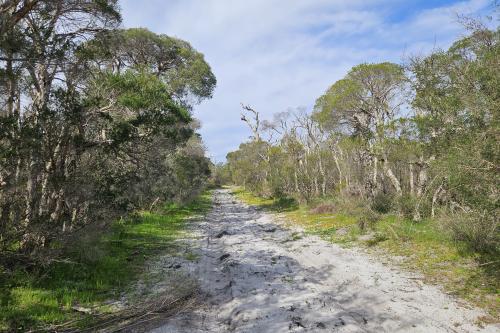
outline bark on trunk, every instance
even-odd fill
[[[440,185],[434,193],[432,198],[431,211],[431,217],[434,218],[435,216],[435,205],[437,201],[442,190],[442,185]]]
[[[326,194],[326,174],[324,170],[321,155],[321,154],[319,151],[318,162],[319,170],[322,178],[321,187],[321,193],[324,197]]]
[[[402,195],[402,192],[400,183],[399,179],[395,176],[392,170],[389,165],[389,163],[386,157],[384,157],[383,166],[385,175],[388,177],[396,192],[398,196]]]
[[[415,192],[414,185],[414,170],[413,163],[410,162],[409,167],[409,185],[410,195],[413,196]]]

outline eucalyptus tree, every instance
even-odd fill
[[[142,175],[142,180],[136,183],[142,184],[143,190],[134,193],[140,196],[140,201],[163,199],[171,199],[177,196],[172,190],[181,188],[175,185],[175,178],[178,173],[174,169],[177,150],[193,136],[197,126],[189,112],[195,104],[206,98],[210,98],[216,83],[215,78],[209,66],[203,59],[203,55],[195,50],[186,42],[163,35],[157,35],[145,29],[129,29],[106,32],[84,45],[79,51],[79,55],[86,60],[85,65],[88,71],[98,75],[89,79],[94,84],[89,91],[93,100],[102,102],[107,116],[105,127],[101,127],[98,132],[105,136],[109,133],[113,133],[113,128],[105,128],[113,123],[133,129],[136,138],[123,144],[115,151],[125,157],[132,168]],[[157,91],[158,96],[152,95],[147,98],[154,101],[163,94],[167,97],[169,107],[163,108],[153,107],[147,112],[141,109],[134,113],[124,113],[122,107],[118,107],[118,113],[114,112],[114,104],[124,97],[114,93],[115,79],[128,81],[127,76],[133,77],[144,75],[160,85]],[[204,170],[208,167],[208,160],[193,153],[193,160],[203,164],[198,167]],[[144,98],[136,98],[132,92],[127,98],[133,104],[139,103]],[[144,173],[139,169],[148,170],[156,169],[154,178],[150,172]],[[128,185],[123,183],[122,192],[127,192]],[[197,143],[201,147],[201,142],[191,140],[191,146]],[[111,79],[111,88],[103,85]],[[160,181],[159,170],[163,170],[163,179]],[[141,84],[131,90],[141,91]],[[162,188],[156,186],[159,182],[165,183]],[[149,191],[145,184],[151,184]],[[192,188],[186,184],[184,189]],[[115,168],[123,168],[115,164]],[[168,112],[169,108],[175,112]]]
[[[216,79],[209,66],[201,53],[195,50],[188,42],[162,34],[156,34],[144,28],[130,28],[132,29],[105,31],[101,33],[93,40],[86,44],[80,55],[94,59],[93,65],[103,70],[109,70],[115,73],[120,73],[128,69],[146,69],[159,78],[166,84],[167,90],[174,100],[181,103],[183,107],[190,109],[204,99],[211,97],[216,84]]]
[[[208,176],[208,161],[203,155],[200,141],[192,139],[197,128],[190,113],[193,105],[211,96],[216,80],[203,56],[184,41],[152,33],[144,29],[116,30],[120,20],[116,1],[6,1],[0,7],[2,35],[0,48],[1,72],[0,89],[5,92],[0,120],[0,217],[3,246],[9,246],[9,241],[19,241],[23,250],[30,252],[46,245],[59,236],[80,226],[112,219],[116,215],[161,199],[184,200],[198,191]],[[179,168],[186,168],[185,173],[179,173]],[[187,149],[196,146],[200,149]]]
[[[499,182],[500,148],[498,144],[500,104],[500,29],[490,30],[473,21],[470,35],[457,41],[447,50],[436,50],[423,58],[413,58],[406,68],[393,63],[363,64],[353,67],[344,78],[334,83],[317,101],[311,114],[304,112],[289,112],[276,115],[272,122],[260,119],[249,123],[254,137],[262,143],[263,129],[271,129],[274,138],[263,145],[257,145],[255,140],[241,145],[237,151],[228,154],[228,168],[235,181],[256,192],[278,196],[291,196],[299,200],[308,201],[312,198],[332,195],[366,205],[380,212],[396,211],[406,218],[418,221],[425,217],[438,218],[445,227],[440,229],[467,243],[477,251],[498,253],[500,241]],[[244,116],[247,122],[253,118]]]
[[[483,250],[498,247],[499,241],[499,185],[498,170],[500,162],[500,151],[498,147],[500,98],[499,92],[500,76],[500,45],[500,30],[489,30],[481,27],[472,31],[471,35],[456,42],[446,51],[438,51],[423,59],[414,59],[411,67],[415,92],[413,106],[418,111],[415,120],[418,127],[423,151],[428,157],[432,181],[427,185],[432,191],[432,208],[440,201],[454,214],[449,225],[460,238],[468,240],[474,246]]]
[[[2,157],[1,178],[7,180],[2,184],[1,193],[2,209],[1,218],[4,229],[8,220],[22,221],[22,229],[27,229],[40,215],[39,204],[46,200],[41,194],[47,183],[47,175],[53,164],[48,148],[54,144],[50,139],[57,135],[58,128],[54,126],[55,106],[50,104],[57,100],[68,86],[66,72],[73,64],[75,50],[83,39],[93,37],[98,31],[115,27],[120,20],[116,1],[87,1],[81,0],[67,1],[3,1],[0,13],[2,19],[0,53],[4,78],[1,83],[7,93],[1,125]],[[35,236],[31,233],[25,233],[23,243],[44,243],[44,236]],[[55,149],[61,151],[60,145],[55,144]]]
[[[380,176],[377,164],[382,163],[383,175],[388,177],[396,193],[401,195],[402,191],[400,181],[395,175],[390,164],[387,146],[388,134],[388,127],[398,115],[403,102],[402,93],[406,79],[402,66],[390,63],[382,63],[378,64],[362,64],[352,68],[346,77],[336,82],[315,102],[315,118],[326,127],[334,131],[339,131],[360,138],[364,144],[365,154],[365,164],[370,164],[371,176],[365,180],[370,192],[374,196],[380,189]]]

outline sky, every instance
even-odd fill
[[[200,132],[207,148],[207,155],[215,162],[223,162],[227,153],[237,149],[240,143],[249,139],[250,131],[240,119],[241,103],[250,105],[260,113],[262,119],[271,119],[273,114],[292,108],[304,107],[310,110],[316,99],[324,93],[331,84],[340,79],[354,66],[361,63],[374,63],[388,61],[401,63],[410,56],[422,56],[437,48],[446,48],[455,40],[465,35],[465,29],[458,23],[457,14],[476,16],[483,15],[491,10],[493,0],[467,0],[463,1],[435,0],[410,1],[406,0],[122,0],[121,4],[124,27],[144,27],[154,32],[184,39],[204,55],[217,79],[217,86],[212,99],[204,101],[195,107],[194,116],[202,122]]]

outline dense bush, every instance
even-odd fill
[[[375,195],[372,200],[371,207],[373,210],[379,213],[388,213],[392,210],[394,198],[393,195],[380,192]]]
[[[481,214],[473,212],[461,212],[451,214],[441,217],[442,223],[446,231],[449,231],[454,239],[464,242],[472,249],[479,252],[496,254],[500,253],[500,220],[498,217],[498,213],[495,217],[488,214]]]
[[[204,59],[189,43],[169,36],[155,34],[145,29],[118,29],[120,18],[117,0],[89,1],[43,1],[10,1],[1,6],[0,18],[0,251],[14,248],[30,255],[63,241],[79,229],[93,225],[103,227],[117,217],[139,208],[148,208],[161,201],[189,201],[202,190],[211,172],[191,109],[201,100],[210,98],[216,82],[209,66]]]

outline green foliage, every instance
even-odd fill
[[[383,247],[398,255],[404,255],[432,279],[436,279],[461,295],[486,306],[494,312],[498,306],[487,300],[499,285],[497,259],[500,247],[498,173],[500,162],[499,128],[500,92],[500,29],[489,30],[475,23],[469,36],[456,41],[448,50],[436,51],[424,58],[412,58],[406,68],[393,63],[363,64],[353,67],[344,78],[334,83],[317,101],[311,115],[298,109],[276,115],[257,136],[261,139],[240,145],[238,150],[227,155],[228,166],[234,183],[265,199],[259,200],[240,194],[242,198],[272,210],[279,197],[294,197],[300,204],[309,204],[317,208],[294,207],[284,213],[294,221],[328,239],[348,244],[360,238],[372,246]]]
[[[199,103],[202,99],[211,98],[216,84],[216,79],[209,66],[201,53],[197,52],[188,42],[165,35],[159,35],[143,28],[130,28],[132,29],[106,31],[97,36],[97,38],[87,43],[79,51],[79,55],[84,59],[92,59],[96,58],[107,61],[112,64],[118,60],[127,67],[141,68],[153,73],[166,84],[166,92],[175,100],[185,107],[190,108],[192,103]]]
[[[175,240],[181,236],[184,229],[186,218],[206,212],[211,206],[210,195],[206,194],[190,203],[183,205],[166,205],[157,212],[140,212],[134,218],[115,221],[104,234],[101,230],[87,231],[81,235],[75,235],[73,240],[65,246],[62,259],[52,261],[46,267],[36,267],[34,271],[28,271],[20,264],[7,270],[4,266],[0,272],[1,283],[0,296],[0,331],[26,331],[30,329],[42,329],[52,325],[76,319],[75,325],[89,325],[92,321],[92,315],[87,315],[71,310],[74,305],[91,308],[100,313],[110,311],[104,301],[118,298],[143,273],[145,260],[150,259],[159,253],[175,252]]]
[[[497,142],[499,133],[498,113],[500,102],[498,87],[500,80],[500,68],[497,60],[500,55],[499,35],[500,31],[478,30],[470,36],[456,42],[448,51],[437,53],[415,64],[414,69],[417,78],[415,106],[426,111],[418,120],[419,129],[423,136],[429,140],[425,148],[437,157],[432,164],[432,171],[443,178],[445,190],[449,199],[449,209],[455,223],[448,224],[456,238],[466,240],[471,247],[479,251],[495,248],[500,238],[495,217],[498,213],[499,198],[497,189],[500,185],[498,175],[498,167],[500,160],[500,149]],[[479,234],[481,229],[486,234]]]
[[[351,128],[352,133],[368,138],[372,138],[373,125],[379,126],[377,118],[389,116],[389,110],[393,107],[395,88],[403,83],[406,79],[402,67],[396,64],[386,62],[377,64],[363,64],[353,67],[344,78],[336,82],[316,101],[313,118],[326,127],[335,130],[341,130],[346,128],[346,122]]]
[[[416,208],[418,200],[416,197],[409,194],[405,194],[398,199],[399,211],[402,215],[405,218],[411,220],[414,218],[416,212]]]
[[[456,240],[464,242],[474,251],[481,253],[487,253],[496,254],[500,253],[500,223],[497,210],[496,214],[492,215],[487,213],[465,212],[457,213],[442,217],[441,220],[445,229],[451,231],[451,234]]]
[[[241,144],[239,150],[228,154],[227,158],[232,179],[237,185],[241,185],[256,193],[268,195],[267,189],[264,185],[267,180],[266,174],[267,166],[267,161],[261,157],[267,155],[268,144],[262,141],[257,141],[249,143]]]
[[[212,187],[218,188],[222,186],[231,184],[232,181],[230,172],[228,164],[220,163],[216,164],[211,164],[211,177],[210,182]]]
[[[499,187],[498,166],[500,162],[499,127],[500,93],[499,42],[500,31],[476,28],[471,35],[458,41],[446,51],[437,51],[424,58],[414,58],[406,69],[394,63],[364,64],[353,67],[344,78],[336,82],[317,100],[312,115],[297,111],[276,115],[274,121],[265,123],[274,138],[268,142],[261,140],[242,144],[237,151],[228,154],[228,166],[234,182],[257,194],[273,197],[292,197],[301,202],[309,203],[326,196],[346,197],[350,201],[352,197],[370,200],[371,209],[382,214],[398,210],[404,218],[417,221],[433,216],[438,212],[452,214],[471,213],[482,216],[494,226],[499,204]],[[463,237],[457,228],[450,228],[457,238],[479,243],[480,237]],[[480,244],[470,245],[479,252],[486,248]],[[405,104],[412,106],[408,111],[403,108]],[[493,234],[498,240],[498,231]]]
[[[394,200],[393,195],[384,193],[383,192],[379,192],[373,197],[371,205],[371,208],[375,211],[383,214],[388,213],[392,210],[393,206],[393,202]]]
[[[0,250],[19,243],[23,252],[32,254],[66,238],[79,229],[93,224],[100,225],[135,209],[148,207],[160,201],[181,201],[191,199],[202,191],[209,176],[208,164],[202,143],[195,131],[197,126],[190,112],[194,104],[211,96],[216,80],[203,56],[184,41],[163,35],[157,35],[145,29],[115,29],[119,19],[116,1],[79,1],[58,3],[57,8],[51,2],[41,1],[29,8],[30,14],[12,26],[4,27],[12,38],[1,38],[0,54],[10,59],[0,66],[7,79],[0,80],[0,90],[10,94],[4,110],[0,110],[0,179],[10,179],[0,190]],[[0,15],[9,15],[15,10],[8,10]]]

